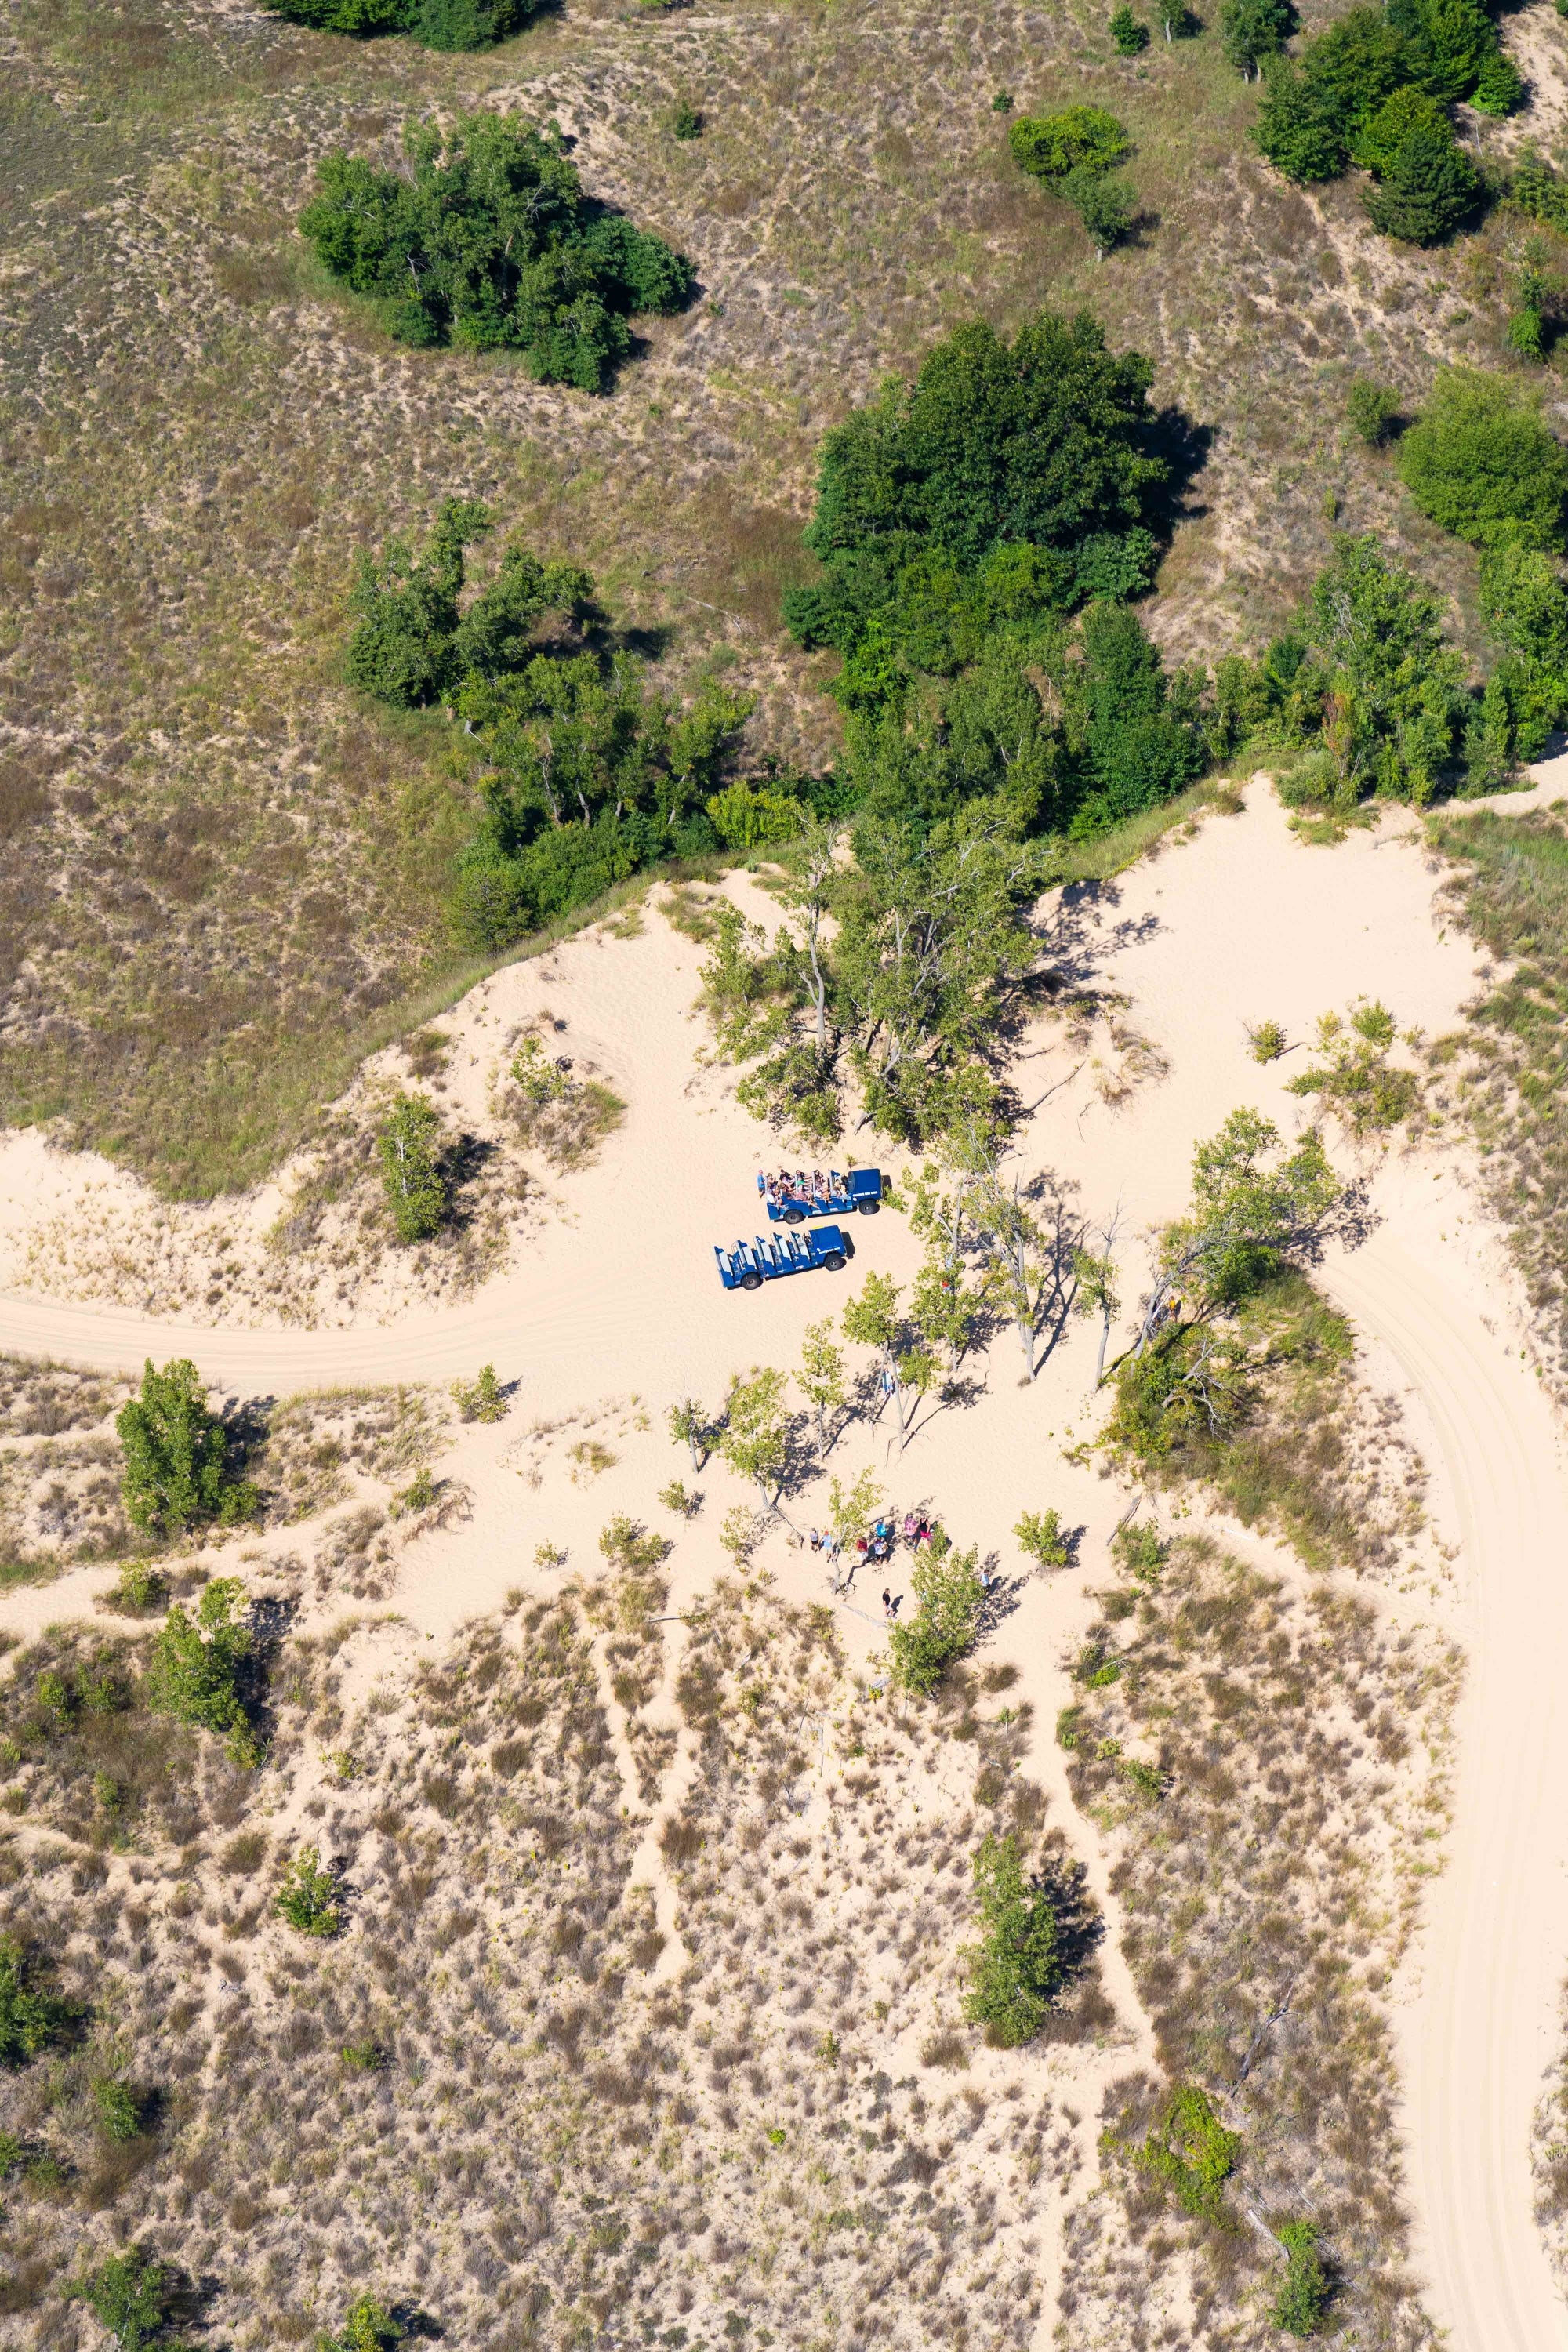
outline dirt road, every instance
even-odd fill
[[[1468,1675],[1458,1727],[1454,1826],[1447,1868],[1429,1895],[1418,1993],[1400,2018],[1418,2255],[1431,2281],[1430,2306],[1458,2352],[1560,2352],[1568,2343],[1568,2315],[1532,2217],[1528,2155],[1531,2116],[1555,2038],[1558,1987],[1568,1954],[1568,1723],[1563,1684],[1568,1654],[1568,1484],[1548,1404],[1528,1368],[1487,1329],[1477,1305],[1436,1257],[1411,1255],[1384,1227],[1360,1253],[1326,1269],[1328,1285],[1344,1307],[1395,1355],[1434,1423],[1450,1521],[1458,1533],[1468,1626]]]

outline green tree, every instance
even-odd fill
[[[1340,535],[1311,592],[1307,626],[1321,663],[1323,743],[1331,765],[1336,797],[1352,802],[1366,790],[1422,803],[1430,797],[1455,752],[1456,734],[1468,709],[1462,658],[1442,641],[1440,604],[1422,584],[1384,557],[1374,535]]]
[[[194,1620],[181,1602],[173,1603],[154,1642],[147,1674],[147,1698],[151,1708],[222,1737],[231,1759],[248,1769],[259,1762],[259,1749],[239,1692],[238,1679],[252,1651],[252,1636],[239,1616],[245,1590],[237,1578],[216,1578],[204,1589]]]
[[[458,598],[466,582],[466,549],[490,529],[490,515],[483,503],[448,498],[443,501],[426,548],[417,558],[402,537],[390,538],[378,559],[363,550],[357,558],[348,606],[356,622],[344,656],[349,682],[383,701],[403,708],[421,707],[440,698],[458,674],[453,645],[459,623]]]
[[[837,1441],[850,1401],[842,1350],[835,1344],[833,1320],[829,1318],[806,1328],[803,1335],[801,1366],[795,1376],[796,1383],[810,1406],[816,1421],[819,1448],[824,1456]]]
[[[852,1297],[842,1311],[841,1325],[845,1337],[854,1343],[870,1348],[881,1358],[885,1372],[889,1377],[901,1444],[907,1442],[908,1401],[900,1366],[906,1351],[906,1322],[899,1310],[900,1288],[888,1275],[870,1274],[858,1297]]]
[[[1264,61],[1279,54],[1295,26],[1295,11],[1290,0],[1224,0],[1219,21],[1226,58],[1247,80],[1260,79]]]
[[[1110,1329],[1121,1305],[1116,1286],[1117,1270],[1114,1255],[1116,1225],[1114,1221],[1100,1238],[1102,1245],[1097,1251],[1079,1244],[1073,1253],[1073,1272],[1076,1286],[1073,1306],[1076,1314],[1096,1314],[1101,1322],[1094,1386],[1097,1391],[1102,1381]]]
[[[66,2032],[73,2014],[69,2005],[48,1993],[37,1980],[37,1970],[19,1939],[12,1933],[0,1934],[0,2064],[15,2066],[34,2057]]]
[[[177,1359],[158,1370],[148,1359],[138,1395],[124,1405],[115,1419],[122,1453],[121,1487],[127,1515],[134,1526],[169,1537],[206,1520],[232,1524],[254,1516],[258,1499],[254,1486],[232,1475],[228,1467],[228,1437],[221,1423],[207,1408],[205,1388],[192,1361]]]
[[[885,1506],[882,1490],[873,1471],[868,1468],[861,1472],[853,1484],[846,1487],[836,1475],[830,1481],[828,1512],[829,1524],[842,1549],[853,1547],[858,1538],[882,1515]]]
[[[910,1581],[918,1607],[909,1622],[895,1622],[889,1633],[893,1677],[900,1687],[918,1695],[930,1696],[949,1668],[972,1649],[984,1597],[978,1567],[977,1547],[962,1553],[951,1548],[940,1552],[934,1545],[913,1570]]]
[[[1473,165],[1456,142],[1450,127],[1428,123],[1415,126],[1399,144],[1376,187],[1366,196],[1365,208],[1375,228],[1403,242],[1426,247],[1446,241],[1477,208],[1482,185]]]
[[[170,2316],[172,2276],[167,2268],[143,2249],[133,2246],[123,2252],[109,2257],[66,2290],[68,2296],[85,2303],[123,2352],[142,2352],[160,2340]]]
[[[753,1367],[750,1378],[732,1377],[726,1399],[723,1422],[714,1447],[737,1475],[757,1486],[769,1509],[776,1512],[788,1457],[788,1431],[784,1410],[785,1374],[776,1369]]]
[[[1119,176],[1080,165],[1058,184],[1056,192],[1076,210],[1100,260],[1127,236],[1136,216],[1136,197],[1129,184]]]
[[[401,1094],[376,1138],[384,1187],[398,1239],[407,1244],[428,1238],[440,1230],[447,1213],[449,1187],[438,1156],[439,1118],[428,1097]]]
[[[1080,839],[1169,796],[1202,772],[1206,756],[1195,713],[1173,693],[1158,653],[1135,613],[1121,602],[1097,598],[1085,611],[1081,624],[1082,663],[1068,675],[1063,690],[1070,738],[1079,736],[1086,790],[1070,821],[1069,831]]]
[[[1288,179],[1299,184],[1310,184],[1336,179],[1345,169],[1347,152],[1342,124],[1289,60],[1279,58],[1264,61],[1266,94],[1252,134],[1261,154]]]
[[[1352,151],[1353,162],[1380,178],[1389,172],[1405,141],[1416,130],[1436,131],[1439,136],[1451,131],[1450,118],[1444,102],[1413,85],[1406,85],[1394,91],[1357,131]]]
[[[341,151],[327,154],[319,168],[316,196],[300,216],[300,229],[331,275],[374,303],[390,334],[415,346],[517,350],[536,380],[601,391],[630,348],[630,317],[680,309],[696,279],[690,262],[609,208],[587,197],[558,130],[534,131],[517,117],[482,111],[453,118],[445,129],[428,118],[411,127],[406,139],[407,172],[382,171]]]
[[[1126,0],[1121,0],[1121,4],[1113,10],[1110,19],[1109,28],[1117,54],[1123,56],[1135,56],[1147,47],[1150,38],[1149,28],[1135,14]]]
[[[1568,494],[1568,455],[1542,420],[1539,398],[1500,377],[1457,365],[1440,370],[1427,407],[1400,442],[1400,476],[1422,511],[1440,526],[1481,547],[1496,547],[1511,539],[1531,548],[1560,551],[1563,544],[1563,502]]]
[[[1306,88],[1324,121],[1341,125],[1346,141],[1352,140],[1363,123],[1400,85],[1414,79],[1407,40],[1383,8],[1363,5],[1353,6],[1309,43],[1302,56],[1302,70]]]
[[[1075,170],[1110,171],[1131,152],[1131,142],[1124,125],[1108,110],[1089,105],[1074,105],[1039,117],[1019,116],[1010,126],[1007,143],[1021,169],[1048,184],[1058,184]]]
[[[390,33],[404,33],[428,48],[443,51],[477,50],[506,39],[522,28],[542,5],[542,0],[261,0],[270,12],[311,28],[362,37]]]
[[[709,1420],[704,1409],[696,1399],[681,1398],[668,1409],[667,1425],[673,1443],[688,1444],[694,1473],[700,1473],[707,1456],[707,1442],[710,1427]]]
[[[298,1932],[314,1939],[329,1940],[339,1933],[342,1924],[342,1898],[338,1882],[331,1871],[322,1866],[316,1845],[305,1846],[287,1865],[273,1907]]]
[[[1270,2312],[1273,2324],[1286,2333],[1304,2339],[1318,2333],[1326,2320],[1332,2297],[1331,2283],[1319,2251],[1319,2231],[1312,2222],[1289,2220],[1275,2233],[1287,2256],[1287,2274]]]
[[[1016,1525],[1014,1534],[1022,1549],[1045,1569],[1054,1570],[1068,1566],[1070,1557],[1068,1545],[1060,1525],[1059,1514],[1053,1507],[1043,1514],[1025,1512]]]
[[[507,1406],[505,1394],[498,1380],[493,1365],[486,1363],[471,1384],[459,1381],[454,1383],[452,1392],[462,1421],[493,1423],[505,1417]]]
[[[1030,1885],[1023,1870],[1016,1835],[987,1835],[974,1857],[973,1871],[983,1938],[963,1954],[970,1978],[964,2006],[966,2017],[985,2028],[987,2041],[999,2047],[1018,2047],[1033,2039],[1041,2028],[1067,1972],[1058,1911],[1047,1888]]]

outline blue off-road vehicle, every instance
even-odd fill
[[[859,1169],[847,1171],[758,1171],[757,1188],[771,1223],[798,1225],[816,1216],[875,1215],[881,1203],[883,1185],[879,1170]]]
[[[804,1238],[792,1234],[783,1239],[756,1237],[751,1244],[739,1240],[731,1250],[715,1244],[714,1252],[722,1285],[727,1289],[759,1289],[763,1282],[821,1267],[833,1272],[842,1271],[855,1249],[851,1238],[835,1224],[814,1229]]]

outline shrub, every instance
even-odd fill
[[[1173,2088],[1136,2157],[1137,2164],[1169,2189],[1184,2210],[1195,2220],[1222,2223],[1227,2219],[1222,2188],[1234,2168],[1241,2144],[1240,2136],[1223,2127],[1206,2095],[1196,2084],[1181,2084]]]
[[[1105,109],[1078,104],[1039,117],[1021,116],[1009,128],[1008,143],[1015,159],[1026,172],[1047,183],[1059,183],[1073,170],[1110,171],[1131,152],[1131,142],[1124,125]]]
[[[558,131],[536,131],[513,115],[458,115],[445,131],[426,121],[409,130],[407,174],[380,170],[340,151],[322,159],[317,194],[300,217],[300,228],[332,276],[375,303],[389,333],[414,345],[518,349],[537,381],[602,390],[630,348],[629,317],[682,308],[695,280],[690,262],[612,210],[587,198]]]
[[[107,1597],[110,1608],[121,1614],[142,1615],[151,1613],[162,1603],[165,1591],[164,1579],[146,1561],[129,1561],[121,1568],[117,1580]]]
[[[358,37],[402,33],[428,48],[440,51],[470,51],[495,45],[521,30],[540,7],[542,0],[262,0],[262,5],[274,14],[313,29]]]
[[[427,1097],[400,1094],[376,1140],[384,1190],[398,1240],[408,1244],[429,1238],[439,1231],[447,1215],[449,1187],[437,1150],[440,1119]]]
[[[924,1696],[934,1690],[947,1669],[972,1648],[984,1594],[977,1567],[978,1548],[935,1556],[933,1551],[914,1569],[910,1581],[919,1605],[910,1623],[895,1623],[889,1634],[894,1680],[901,1688]]]
[[[754,1549],[761,1532],[758,1516],[749,1506],[738,1505],[728,1510],[721,1525],[720,1538],[722,1548],[739,1566],[744,1563]]]
[[[1083,166],[1072,171],[1058,184],[1056,192],[1078,212],[1085,230],[1101,258],[1128,235],[1136,216],[1136,197],[1129,184],[1116,175]]]
[[[90,2086],[100,2126],[106,2137],[114,2142],[126,2142],[137,2137],[142,2127],[142,2105],[132,2087],[120,2076],[107,2075],[96,2078]]]
[[[1125,1570],[1140,1582],[1152,1585],[1157,1581],[1167,1558],[1169,1546],[1152,1524],[1137,1524],[1119,1529],[1112,1539],[1110,1549]]]
[[[1220,12],[1220,27],[1226,58],[1245,79],[1255,80],[1260,77],[1263,61],[1282,52],[1284,43],[1295,28],[1295,11],[1289,0],[1225,0]]]
[[[700,137],[704,127],[703,114],[685,100],[676,106],[669,120],[672,136],[679,142],[689,142]]]
[[[407,1487],[395,1494],[391,1507],[392,1516],[395,1518],[418,1515],[431,1508],[437,1499],[440,1489],[428,1465],[422,1465]]]
[[[677,1479],[671,1481],[658,1492],[657,1498],[662,1506],[682,1518],[690,1518],[700,1506],[700,1496],[688,1490],[682,1481]]]
[[[150,1359],[145,1363],[139,1395],[127,1402],[115,1419],[123,1457],[121,1486],[126,1513],[135,1527],[170,1536],[205,1520],[230,1524],[253,1517],[259,1502],[255,1487],[233,1475],[228,1467],[228,1437],[220,1422],[207,1410],[205,1387],[190,1360],[176,1360],[156,1371]]]
[[[1563,509],[1568,491],[1568,454],[1544,424],[1537,397],[1496,376],[1458,366],[1440,370],[1427,408],[1402,439],[1399,460],[1401,478],[1422,511],[1440,526],[1480,547],[1499,547],[1510,540],[1537,550],[1560,551],[1563,544]]]
[[[1287,2252],[1287,2275],[1269,2314],[1274,2325],[1287,2334],[1304,2338],[1318,2333],[1328,2313],[1332,2295],[1331,2283],[1318,2250],[1319,2231],[1313,2223],[1299,2221],[1282,2222],[1275,2234]]]
[[[338,1884],[332,1873],[321,1865],[317,1846],[307,1846],[287,1865],[274,1907],[297,1932],[313,1938],[327,1939],[338,1935],[343,1921]]]
[[[1068,1544],[1062,1532],[1058,1513],[1053,1508],[1042,1514],[1025,1512],[1016,1525],[1014,1532],[1021,1549],[1046,1569],[1058,1569],[1068,1565],[1070,1555]]]
[[[646,1530],[626,1514],[618,1514],[603,1528],[599,1539],[599,1550],[610,1565],[628,1573],[638,1573],[660,1565],[670,1549],[664,1538]]]
[[[15,1934],[0,1935],[0,2063],[14,2066],[34,2057],[63,2035],[74,2016],[69,2005],[48,1993],[38,1984],[35,1969]]]
[[[350,2306],[339,2335],[319,2334],[315,2340],[315,2352],[389,2352],[405,2340],[407,2331],[374,2295],[363,2294]]]
[[[251,1633],[236,1617],[245,1594],[238,1579],[218,1578],[204,1590],[194,1619],[181,1603],[173,1604],[153,1644],[145,1684],[151,1708],[220,1736],[232,1760],[248,1769],[259,1762],[259,1750],[237,1687],[237,1676],[251,1650]]]
[[[508,1065],[510,1077],[529,1109],[541,1110],[565,1098],[571,1090],[571,1075],[547,1055],[540,1038],[531,1035],[523,1038]]]
[[[1292,66],[1284,58],[1274,58],[1265,66],[1266,95],[1252,134],[1260,152],[1285,177],[1300,185],[1336,179],[1345,168],[1347,152],[1341,124]]]
[[[351,2073],[373,2074],[383,2070],[387,2063],[385,2053],[377,2042],[369,2039],[345,2043],[341,2048],[342,2061]]]
[[[1393,1017],[1380,1003],[1363,1000],[1351,1009],[1348,1025],[1336,1013],[1326,1013],[1318,1022],[1317,1050],[1327,1059],[1289,1080],[1289,1091],[1300,1096],[1317,1096],[1335,1112],[1349,1131],[1358,1138],[1383,1131],[1411,1118],[1421,1107],[1422,1085],[1415,1072],[1389,1066],[1387,1056],[1395,1034]]]
[[[463,1422],[495,1423],[506,1415],[506,1400],[492,1364],[485,1364],[472,1383],[454,1382],[452,1392]]]
[[[1247,1024],[1247,1031],[1250,1056],[1256,1063],[1266,1065],[1279,1057],[1286,1049],[1286,1034],[1281,1024],[1273,1020],[1267,1020],[1255,1025]]]
[[[1109,28],[1117,53],[1125,57],[1137,55],[1148,47],[1150,39],[1149,28],[1134,13],[1125,0],[1110,15]]]
[[[170,2312],[171,2273],[152,2255],[134,2246],[124,2252],[111,2256],[66,2290],[69,2298],[84,2302],[123,2352],[141,2352],[156,2342],[166,2326]]]
[[[1399,421],[1398,394],[1363,377],[1353,380],[1346,394],[1346,415],[1352,428],[1370,447],[1382,447],[1394,436]]]
[[[982,1941],[963,1953],[970,1979],[963,2010],[970,2021],[982,2024],[994,2046],[1017,2047],[1037,2035],[1066,1973],[1056,1909],[1047,1890],[1028,1885],[1022,1868],[1016,1835],[987,1836],[974,1857],[973,1873],[983,1930]]]

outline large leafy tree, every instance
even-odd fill
[[[931,598],[985,600],[993,581],[985,567],[1004,562],[1003,591],[1027,611],[1069,610],[1090,593],[1131,593],[1149,583],[1155,552],[1152,524],[1168,468],[1150,446],[1152,368],[1139,353],[1110,353],[1100,324],[1086,313],[1068,320],[1046,310],[1023,327],[1011,345],[982,321],[960,327],[930,352],[912,385],[895,381],[826,437],[821,459],[817,507],[806,541],[826,567],[823,583],[787,595],[785,614],[803,643],[837,645],[852,660],[867,640],[918,646],[923,609]]]
[[[1066,1976],[1066,1952],[1055,1906],[1047,1888],[1031,1885],[1024,1871],[1016,1834],[987,1835],[973,1859],[973,1876],[983,1933],[981,1942],[965,1952],[971,1986],[965,1999],[965,2015],[987,2029],[987,2039],[1003,2047],[1020,2046],[1037,2035]]]
[[[115,1423],[122,1451],[122,1491],[128,1517],[136,1528],[172,1537],[198,1523],[216,1519],[229,1524],[251,1517],[258,1502],[254,1487],[229,1473],[227,1432],[206,1405],[205,1391],[194,1364],[187,1360],[174,1360],[159,1370],[147,1360],[139,1393],[122,1407]]]
[[[630,317],[680,309],[695,283],[692,265],[660,240],[586,195],[557,130],[537,131],[516,117],[482,112],[457,117],[447,130],[421,122],[407,134],[407,172],[384,171],[339,150],[322,160],[316,197],[301,215],[300,227],[332,276],[375,303],[390,333],[414,345],[517,350],[539,381],[602,390],[630,347]]]
[[[1424,247],[1444,242],[1475,212],[1482,185],[1473,164],[1458,146],[1448,123],[1428,119],[1415,122],[1394,149],[1378,183],[1366,197],[1366,210],[1374,226],[1384,235]]]
[[[362,37],[404,32],[426,47],[445,51],[468,51],[489,47],[519,31],[537,11],[542,0],[262,0],[271,12],[312,28]]]
[[[1539,400],[1501,377],[1460,366],[1440,371],[1426,411],[1402,439],[1399,458],[1401,478],[1422,510],[1442,527],[1482,547],[1497,547],[1511,541],[1540,550],[1561,551],[1564,541],[1564,505],[1568,498],[1568,454],[1542,418]]]
[[[1337,536],[1330,562],[1313,586],[1306,627],[1318,657],[1323,742],[1332,765],[1337,796],[1352,800],[1370,790],[1422,803],[1431,796],[1455,753],[1457,734],[1469,710],[1462,656],[1443,643],[1439,602],[1409,574],[1385,559],[1373,534]]]
[[[1281,53],[1287,37],[1296,29],[1296,14],[1290,0],[1224,0],[1219,16],[1222,38],[1226,58],[1246,79],[1256,80],[1260,77],[1264,61]]]
[[[253,1646],[239,1580],[219,1577],[205,1586],[194,1617],[178,1602],[172,1605],[155,1643],[148,1671],[147,1697],[152,1709],[223,1737],[232,1760],[249,1769],[258,1761],[259,1751],[237,1681]]]

